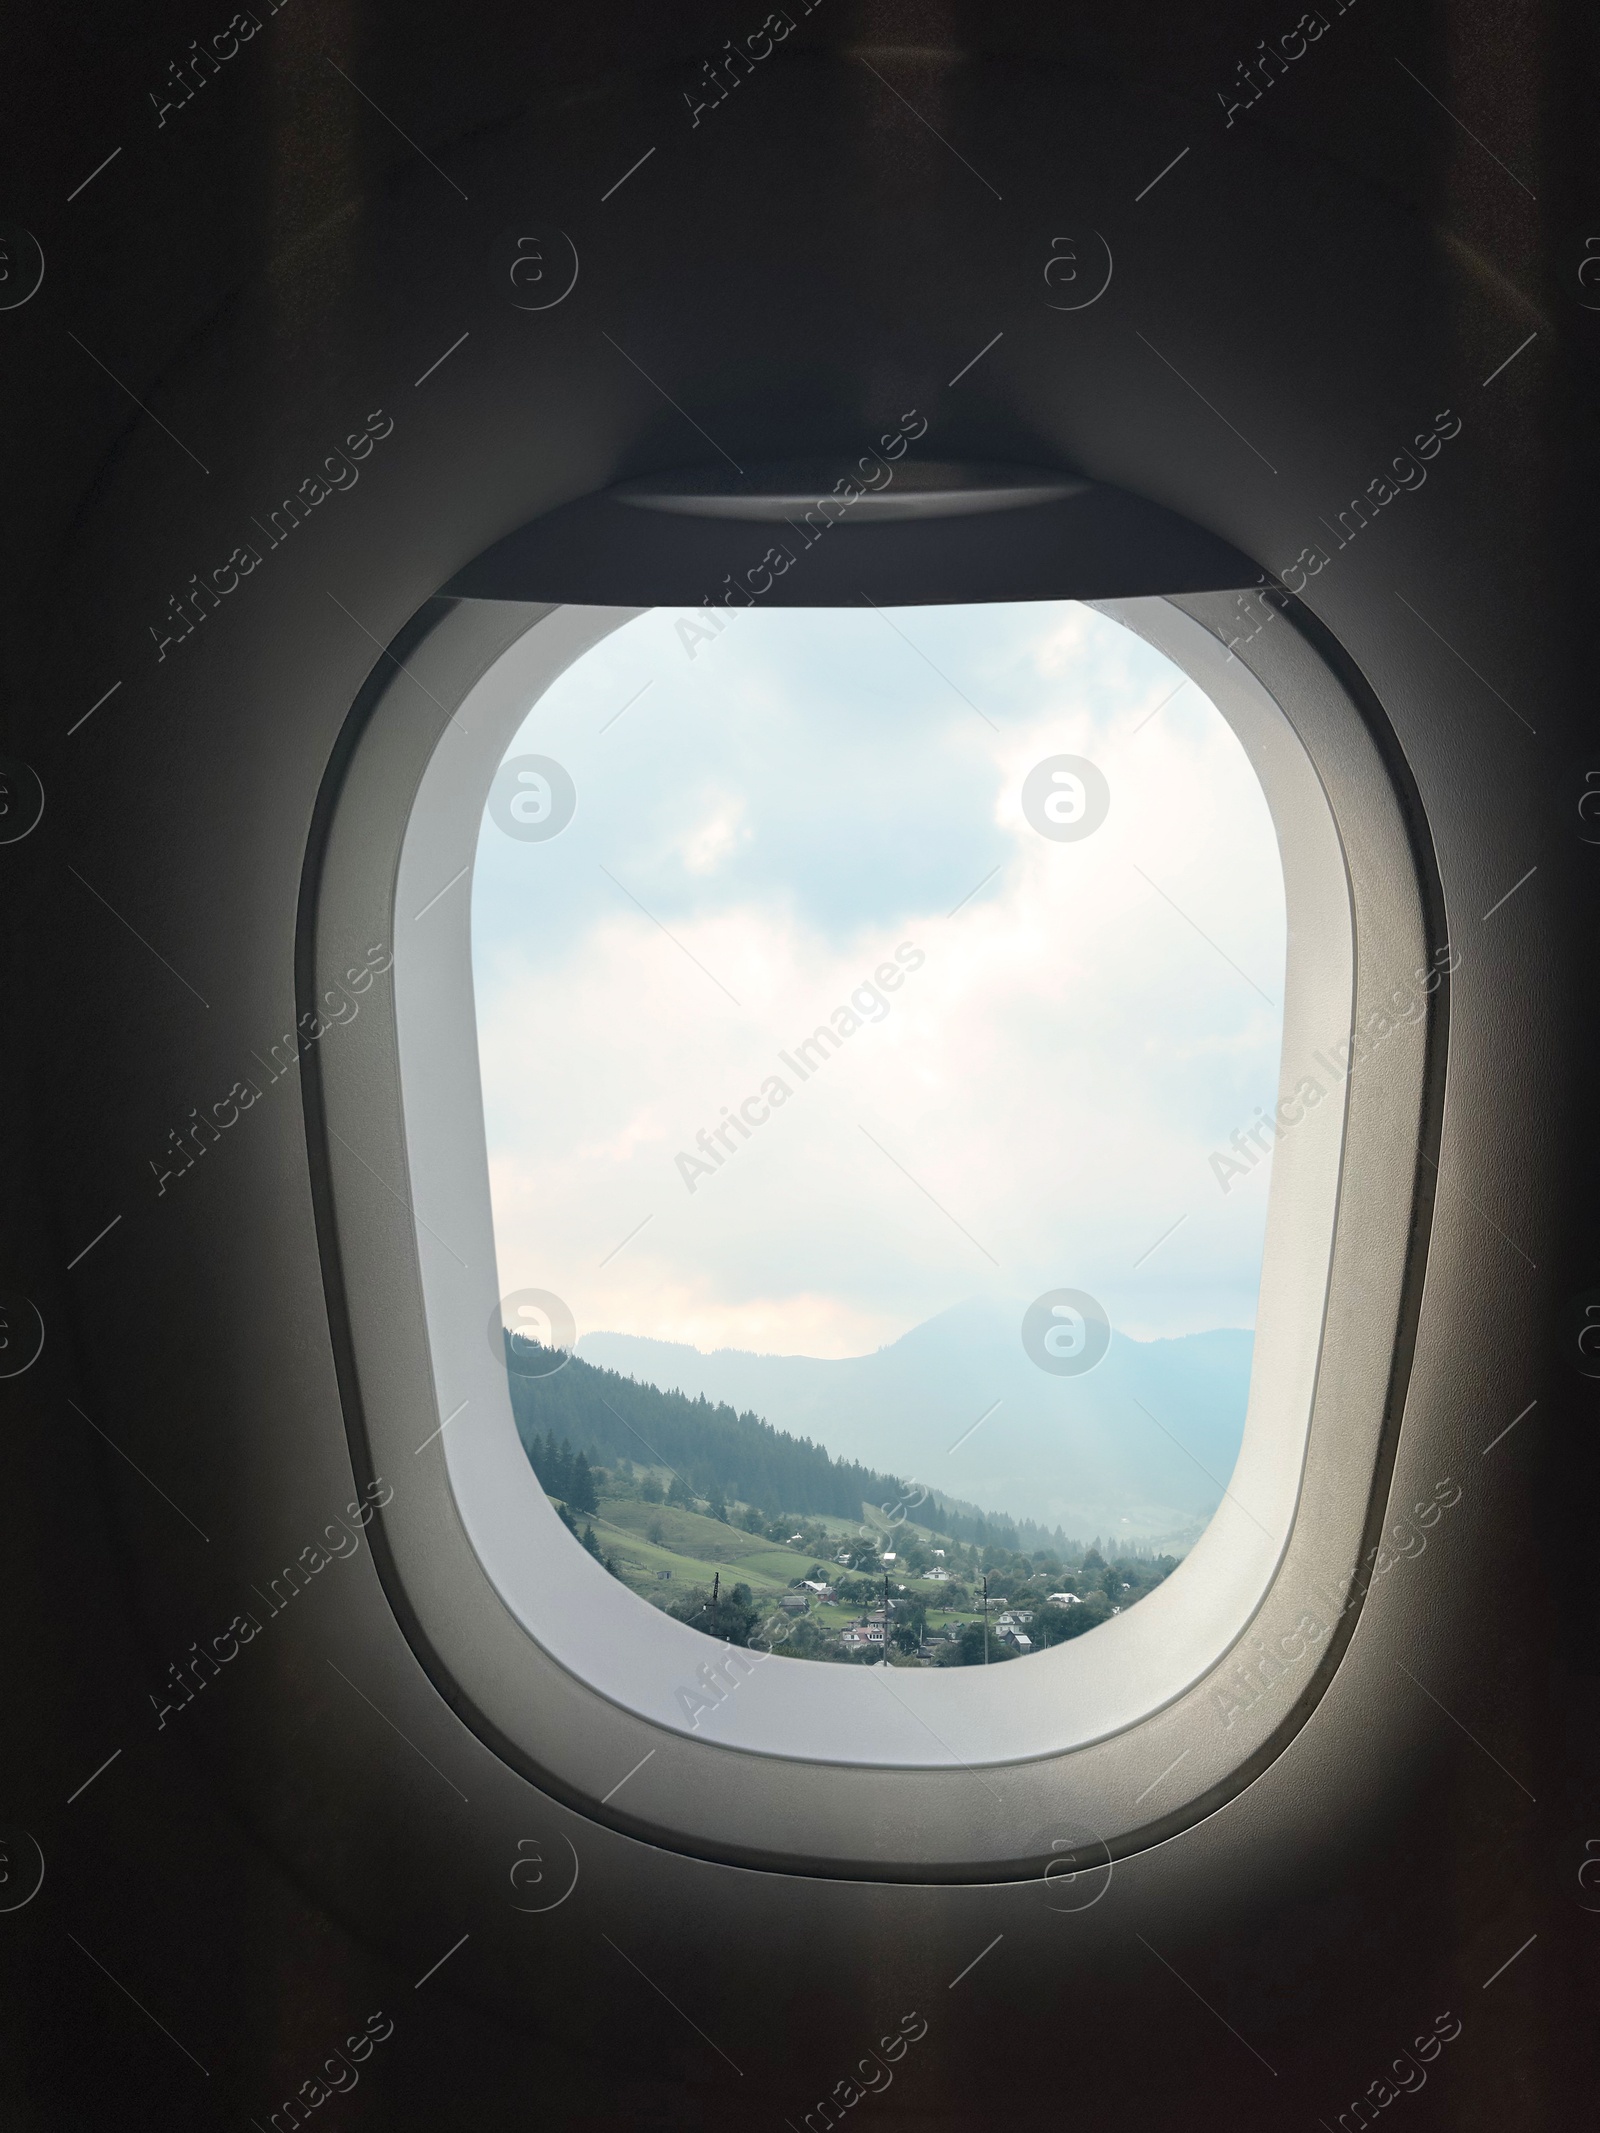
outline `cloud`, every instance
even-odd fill
[[[553,1287],[590,1328],[815,1356],[863,1353],[967,1296],[1029,1297],[1052,1285],[1089,1288],[1135,1336],[1253,1323],[1265,1208],[1265,1164],[1224,1201],[1207,1166],[1208,1151],[1276,1092],[1285,943],[1281,870],[1267,805],[1231,728],[1176,668],[1119,626],[1081,606],[1044,604],[895,612],[752,611],[689,664],[665,613],[643,616],[597,647],[535,706],[509,753],[553,753],[578,782],[578,818],[550,844],[517,844],[486,823],[473,884],[474,961],[501,1288]],[[1090,757],[1111,788],[1106,822],[1081,843],[1049,842],[1023,816],[1022,780],[1052,754]],[[904,976],[808,1074],[782,1063],[886,964]],[[702,1132],[720,1157],[689,1191],[678,1157],[710,1162]],[[603,735],[598,729],[646,679],[655,685]],[[913,971],[893,959],[906,943],[924,958]]]
[[[750,842],[751,833],[744,824],[745,804],[738,796],[718,800],[708,813],[682,842],[679,849],[684,867],[689,874],[698,876],[712,873],[744,843]]]

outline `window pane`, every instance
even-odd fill
[[[500,1283],[509,1300],[513,1411],[542,1481],[590,1547],[637,1593],[713,1634],[825,1661],[963,1664],[1026,1656],[1136,1603],[1198,1538],[1229,1480],[1246,1412],[1280,1058],[1285,938],[1283,878],[1268,805],[1232,728],[1181,671],[1117,623],[1073,602],[964,607],[642,615],[589,651],[534,705],[494,781],[473,886],[473,960]]]

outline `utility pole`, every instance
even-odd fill
[[[989,1607],[988,1592],[988,1574],[985,1570],[982,1579],[982,1598],[984,1641],[984,1658],[986,1666],[990,1659],[989,1644],[988,1611]]]
[[[711,1634],[716,1637],[718,1621],[718,1608],[720,1584],[720,1572],[715,1572],[711,1608],[712,1623]]]

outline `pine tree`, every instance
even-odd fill
[[[584,1454],[580,1451],[572,1460],[569,1472],[567,1500],[574,1511],[589,1514],[598,1512],[599,1500],[589,1464]]]
[[[554,1452],[552,1460],[552,1486],[556,1494],[564,1501],[570,1503],[572,1495],[572,1453],[570,1444],[564,1437],[558,1450]]]

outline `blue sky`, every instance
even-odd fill
[[[579,1326],[778,1353],[863,1354],[970,1295],[1023,1303],[1052,1286],[1088,1289],[1133,1338],[1254,1323],[1268,1164],[1222,1196],[1207,1156],[1276,1097],[1285,939],[1281,868],[1266,802],[1230,728],[1182,672],[1117,624],[1071,602],[1030,605],[741,613],[690,658],[676,611],[651,612],[612,634],[536,703],[507,754],[554,757],[576,783],[577,814],[557,838],[520,843],[486,817],[473,878],[473,954],[501,1289],[553,1288]],[[1020,807],[1027,771],[1055,753],[1090,758],[1111,791],[1105,823],[1077,843],[1042,838]],[[841,1039],[807,1080],[780,1060],[821,1023]],[[746,1104],[744,1138],[724,1122]]]

